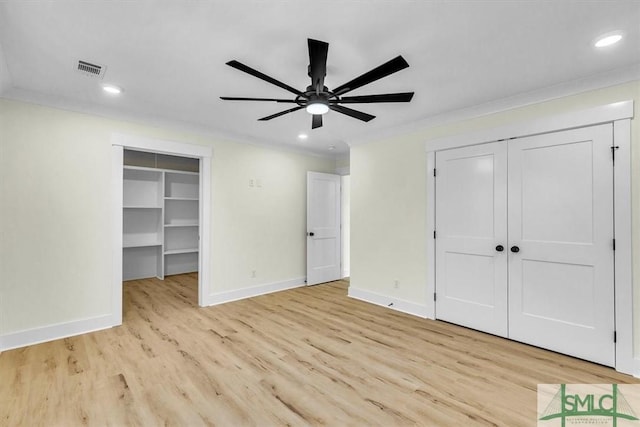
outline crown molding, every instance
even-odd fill
[[[358,137],[342,141],[350,147],[356,146],[434,127],[489,115],[590,91],[626,83],[640,79],[640,62],[630,66],[570,81],[473,106],[441,113],[385,129],[365,133]],[[327,153],[283,144],[276,141],[265,141],[240,133],[230,133],[212,129],[202,125],[140,113],[123,112],[117,108],[69,99],[65,97],[52,95],[10,86],[10,76],[3,62],[4,57],[0,44],[0,97],[12,100],[19,101],[112,119],[164,128],[169,130],[192,133],[214,139],[252,145],[273,150],[324,158],[335,159],[345,152]]]
[[[334,160],[339,153],[327,153],[300,147],[291,146],[271,141],[262,141],[247,135],[219,131],[197,124],[183,121],[164,118],[148,114],[125,112],[113,107],[75,100],[63,96],[46,94],[30,90],[15,87],[11,87],[0,91],[0,98],[39,105],[44,107],[55,108],[67,111],[96,116],[114,120],[118,120],[165,129],[173,131],[190,133],[220,141],[225,141],[251,145],[272,150],[303,155],[307,156],[325,158]]]
[[[629,66],[554,85],[477,105],[442,113],[411,122],[370,133],[345,141],[351,147],[394,137],[400,135],[405,135],[429,128],[490,115],[569,96],[639,80],[640,80],[640,62]]]

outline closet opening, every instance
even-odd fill
[[[199,272],[199,159],[125,149],[123,157],[123,264],[122,277],[123,281],[143,279],[154,277],[164,281],[165,276]]]
[[[150,294],[155,289],[165,292],[193,305],[202,306],[210,305],[211,294],[209,274],[210,228],[211,147],[188,144],[171,141],[114,134],[112,140],[113,269],[112,320],[113,326],[122,324],[123,306],[123,292],[128,292],[127,282],[135,280],[143,282],[145,289],[140,295]],[[155,298],[167,298],[153,293]]]

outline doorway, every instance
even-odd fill
[[[120,134],[113,134],[112,139],[112,201],[113,235],[112,244],[113,254],[112,323],[119,326],[122,322],[122,283],[123,279],[124,215],[124,150],[128,150],[194,159],[198,163],[199,173],[197,177],[198,185],[194,186],[193,177],[185,179],[186,174],[169,172],[169,184],[172,188],[191,191],[197,187],[197,194],[184,194],[173,197],[163,191],[159,193],[157,201],[158,207],[160,198],[172,200],[170,204],[182,198],[190,206],[185,208],[173,206],[169,207],[171,217],[180,225],[189,219],[185,215],[199,218],[198,234],[194,235],[193,230],[187,232],[185,236],[179,235],[172,242],[173,247],[167,255],[162,248],[162,254],[156,249],[157,258],[150,257],[151,250],[144,258],[147,264],[156,268],[156,276],[164,276],[164,256],[180,255],[180,260],[173,262],[169,272],[177,272],[185,267],[188,260],[189,269],[197,268],[198,272],[198,305],[203,306],[211,305],[210,262],[210,210],[211,166],[212,148],[208,147],[171,141]],[[197,253],[194,248],[178,247],[188,242],[193,246],[194,238],[197,243]],[[164,217],[161,213],[158,220],[164,234]],[[159,188],[165,189],[166,179]],[[152,239],[153,231],[145,234]],[[184,259],[185,253],[189,260]]]
[[[162,280],[168,275],[199,272],[198,248],[199,236],[199,159],[150,152],[125,149],[123,171],[123,281],[155,277]]]
[[[306,279],[307,285],[314,285],[342,279],[341,260],[341,179],[340,175],[308,171],[307,176],[307,244],[306,269],[307,275]]]

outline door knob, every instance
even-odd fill
[[[313,237],[314,236],[314,232],[309,232],[308,235],[309,236]]]
[[[495,251],[502,252],[504,249],[505,248],[501,245],[497,245],[495,249],[497,250]]]
[[[518,253],[520,250],[518,246],[513,246],[510,248],[511,252],[516,253]]]

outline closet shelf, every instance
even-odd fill
[[[123,206],[124,209],[162,209],[162,207],[160,206],[134,206],[130,205],[128,206]]]
[[[164,171],[168,174],[184,175],[199,176],[199,172],[183,171],[172,169],[161,169]]]
[[[200,200],[198,198],[184,197],[164,197],[165,200],[172,201],[196,201]]]
[[[197,172],[183,171],[171,169],[162,168],[158,168],[138,166],[125,165],[122,167],[126,170],[136,170],[143,171],[158,172],[162,172],[179,175],[190,175],[197,176],[200,174]]]
[[[180,249],[168,250],[163,253],[166,255],[182,254],[187,253],[195,253],[199,252],[199,248],[188,248],[184,249]]]
[[[164,227],[168,228],[175,227],[198,227],[198,223],[179,223],[177,224],[164,224]]]
[[[156,247],[161,246],[163,245],[159,242],[150,242],[146,243],[127,243],[123,244],[123,248],[130,248],[149,247]]]

